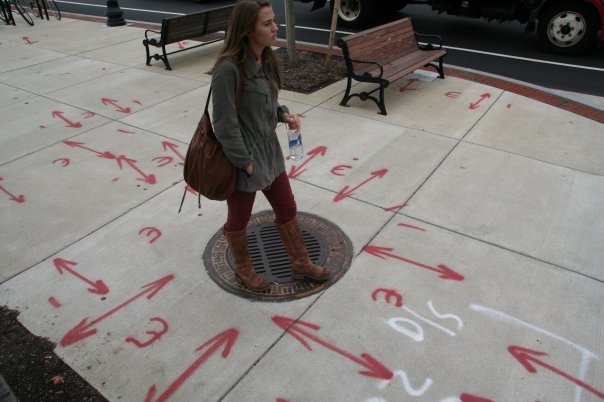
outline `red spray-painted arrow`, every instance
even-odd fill
[[[470,103],[469,108],[472,109],[476,109],[478,108],[480,103],[484,101],[486,99],[491,97],[491,95],[489,93],[485,93],[481,95],[479,100],[476,102]]]
[[[81,128],[82,124],[79,122],[73,122],[64,116],[62,111],[52,111],[52,116],[60,118],[62,120],[67,123],[66,127],[73,128]]]
[[[363,247],[363,251],[382,259],[385,259],[386,257],[390,257],[409,263],[413,265],[439,273],[439,277],[446,279],[458,281],[464,280],[464,276],[461,275],[444,265],[438,265],[436,268],[419,262],[415,261],[390,253],[394,249],[392,248],[367,245]]]
[[[127,157],[123,155],[119,155],[116,159],[121,170],[123,167],[122,162],[125,162],[143,177],[137,179],[146,182],[150,184],[156,184],[156,179],[155,175],[151,174],[148,175],[146,174],[136,166],[136,160]]]
[[[382,169],[377,171],[371,172],[371,176],[355,187],[349,190],[349,186],[345,186],[334,198],[334,202],[337,202],[347,197],[353,196],[354,192],[370,181],[376,178],[383,178],[387,173],[389,169]]]
[[[105,105],[111,105],[115,107],[117,112],[124,113],[126,114],[131,113],[131,109],[132,108],[119,106],[117,103],[117,100],[115,100],[108,98],[101,98],[101,102]]]
[[[178,150],[179,146],[176,144],[171,142],[165,141],[163,141],[162,144],[164,150],[170,150],[175,154],[184,162],[185,158]]]
[[[6,194],[9,195],[9,200],[14,201],[18,203],[24,203],[25,201],[25,196],[23,195],[22,194],[17,196],[13,194],[8,191],[1,185],[0,186],[0,190]],[[1,178],[0,176],[0,180],[3,180],[2,176]]]
[[[302,174],[305,169],[302,168],[311,162],[310,161],[319,155],[324,156],[328,148],[324,146],[319,146],[308,152],[309,157],[305,159],[303,163],[299,167],[293,166],[291,168],[288,176],[291,178],[295,178]]]
[[[100,157],[108,159],[114,159],[117,157],[110,152],[101,152],[84,146],[84,143],[74,141],[66,140],[62,142],[71,147],[76,147],[95,153]]]
[[[528,372],[533,373],[537,371],[531,361],[536,364],[541,366],[561,376],[592,393],[602,399],[604,399],[604,392],[596,390],[595,388],[587,384],[581,380],[573,377],[557,368],[550,365],[536,358],[538,356],[547,356],[546,353],[537,351],[530,349],[517,346],[509,346],[508,350],[516,360],[526,368]]]
[[[465,393],[462,393],[460,397],[460,401],[463,402],[495,402],[493,400]]]
[[[338,354],[343,356],[352,361],[364,367],[366,370],[359,371],[359,374],[380,379],[391,379],[394,373],[370,355],[366,353],[361,354],[360,358],[349,353],[335,346],[330,344],[305,330],[303,326],[316,331],[321,328],[318,325],[281,316],[272,316],[273,322],[295,338],[306,348],[313,351],[309,344],[304,338],[305,337]]]
[[[77,263],[72,261],[66,260],[59,258],[55,258],[53,262],[56,268],[62,276],[65,271],[91,286],[92,287],[87,289],[91,293],[102,295],[109,293],[109,289],[106,285],[102,280],[93,281],[85,277],[71,268],[71,266],[77,265]]]
[[[206,351],[173,382],[164,392],[155,399],[155,402],[167,401],[183,384],[186,380],[214,354],[222,347],[225,347],[220,355],[224,358],[228,357],[231,349],[235,343],[239,334],[238,330],[234,328],[229,328],[206,342],[195,350],[197,352],[207,347]],[[157,387],[154,383],[148,390],[145,402],[152,402],[157,391]]]
[[[399,92],[403,93],[402,92],[410,90],[416,90],[416,88],[409,88],[409,86],[417,80],[416,78],[412,78],[407,81],[407,83],[399,88]]]
[[[82,340],[97,333],[97,329],[93,327],[100,322],[106,319],[128,305],[138,299],[144,296],[149,300],[155,296],[165,285],[174,279],[174,275],[169,275],[156,281],[143,286],[145,290],[116,307],[108,312],[93,320],[88,323],[88,317],[82,320],[73,328],[67,332],[65,336],[61,339],[60,344],[65,347]]]

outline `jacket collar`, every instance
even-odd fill
[[[247,58],[246,56],[243,66],[243,69],[245,74],[248,79],[257,76],[264,76],[263,67],[256,62],[254,57],[249,53]]]

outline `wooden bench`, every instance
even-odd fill
[[[229,18],[234,5],[231,5],[185,15],[167,18],[162,19],[161,31],[157,31],[149,29],[145,31],[145,39],[143,39],[143,44],[146,49],[146,65],[150,65],[151,59],[159,60],[163,61],[167,70],[172,69],[168,61],[168,55],[191,49],[224,39],[224,34],[228,27]],[[194,39],[199,40],[203,43],[170,52],[166,52],[166,46],[186,39]],[[150,45],[162,49],[162,55],[158,54],[150,55]],[[156,34],[161,35],[151,37],[150,34]]]
[[[369,99],[373,100],[379,108],[379,114],[387,115],[384,100],[384,89],[388,87],[390,83],[410,73],[419,68],[429,66],[435,68],[439,74],[440,78],[444,78],[443,59],[447,52],[442,47],[442,38],[436,35],[423,35],[415,32],[410,18],[405,18],[387,24],[341,38],[337,43],[342,50],[348,73],[346,91],[340,105],[346,106],[350,98],[357,96],[363,101]],[[352,83],[353,79],[360,82],[375,83],[379,86],[368,92],[364,91],[360,93],[351,94]],[[427,40],[435,43],[420,44],[418,39]],[[379,89],[379,99],[370,95]],[[434,63],[438,59],[438,66]]]

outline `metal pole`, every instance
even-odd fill
[[[107,21],[107,26],[111,27],[118,26],[122,26],[127,24],[123,17],[123,12],[120,8],[117,0],[107,0],[107,7],[106,11]]]

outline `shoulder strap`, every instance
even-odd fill
[[[237,93],[236,98],[236,106],[238,110],[239,108],[243,84],[243,69],[241,64],[237,64],[238,68],[239,80]],[[204,111],[204,114],[208,112],[208,108],[212,90],[212,85],[210,88],[207,99]],[[185,188],[181,202],[178,212],[179,213],[181,212],[184,201],[187,191],[187,189]],[[201,208],[201,196],[202,195],[198,194],[198,207]]]

